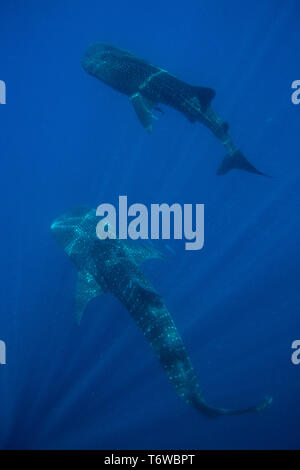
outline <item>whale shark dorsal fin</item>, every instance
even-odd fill
[[[130,258],[132,262],[139,266],[145,261],[152,259],[166,259],[166,256],[158,250],[153,247],[149,245],[143,244],[139,244],[134,241],[127,240],[124,244],[124,247],[127,251],[126,255]]]
[[[80,324],[83,314],[89,301],[103,293],[102,289],[100,287],[94,278],[89,272],[85,271],[79,271],[78,276],[76,291],[75,300],[75,310],[76,320],[78,324]]]
[[[131,100],[136,113],[140,121],[143,126],[148,132],[152,132],[152,121],[153,117],[152,113],[152,109],[155,105],[156,104],[144,97],[139,93],[135,93],[135,94],[131,96]]]
[[[205,109],[209,106],[210,106],[212,100],[215,96],[216,93],[214,89],[205,87],[194,86],[193,88],[195,95],[198,99],[202,107]]]

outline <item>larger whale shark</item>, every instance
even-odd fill
[[[184,114],[191,123],[199,121],[206,125],[223,144],[227,153],[218,170],[217,174],[224,174],[233,168],[242,169],[252,173],[264,175],[247,160],[241,151],[236,148],[228,131],[229,125],[211,108],[211,102],[215,95],[215,91],[210,88],[198,86],[192,86],[172,75],[162,68],[153,65],[137,57],[130,52],[104,43],[94,43],[87,50],[82,61],[83,68],[89,73],[130,98],[137,115],[141,123],[148,131],[152,132],[153,109],[161,110],[157,106],[161,103],[174,108]]]
[[[260,405],[238,410],[219,408],[207,403],[200,388],[197,377],[180,335],[162,298],[154,289],[142,271],[140,267],[145,260],[164,257],[160,252],[148,246],[132,241],[113,239],[100,240],[96,234],[96,227],[99,220],[95,210],[84,207],[79,207],[57,218],[52,224],[51,229],[55,239],[71,259],[78,271],[78,281],[75,299],[75,312],[79,323],[89,301],[103,293],[110,293],[117,297],[125,306],[149,342],[160,361],[161,365],[180,397],[204,415],[214,417],[221,415],[238,415],[257,412],[265,408],[272,402],[268,397]]]

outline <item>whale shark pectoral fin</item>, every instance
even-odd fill
[[[148,132],[152,132],[152,118],[153,120],[152,110],[155,105],[153,102],[144,97],[139,93],[137,93],[133,95],[132,94],[131,99],[132,103],[136,113],[140,121],[143,126]]]
[[[89,272],[85,271],[79,271],[78,276],[77,285],[75,299],[75,311],[77,323],[80,324],[83,314],[89,301],[103,293],[102,289],[100,287],[94,278]]]
[[[166,259],[166,256],[158,250],[149,245],[143,244],[137,244],[136,242],[130,243],[132,241],[128,240],[124,242],[124,247],[127,251],[127,255],[131,260],[133,262],[139,267],[144,261],[152,259]]]
[[[212,100],[215,96],[216,93],[214,89],[209,88],[205,87],[194,86],[193,88],[195,96],[197,96],[198,99],[201,105],[204,109],[204,110],[209,106],[210,106]]]

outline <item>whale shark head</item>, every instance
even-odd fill
[[[134,77],[138,71],[134,68],[134,71],[129,65],[134,59],[134,55],[128,51],[116,47],[105,43],[94,43],[89,46],[82,60],[82,66],[86,72],[112,87],[128,95],[136,91],[136,87]],[[132,87],[132,82],[134,83],[133,88]]]
[[[87,50],[82,60],[82,65],[85,70],[89,73],[93,75],[96,75],[98,71],[99,72],[101,68],[105,63],[102,58],[102,57],[105,53],[107,49],[105,44],[101,43],[95,43],[91,45],[90,45]]]
[[[104,81],[110,80],[111,76],[111,70],[114,69],[116,60],[120,54],[121,50],[113,46],[103,43],[92,43],[88,48],[82,60],[82,65],[86,72],[97,77]]]
[[[96,211],[87,207],[79,207],[64,214],[56,219],[51,226],[51,232],[57,242],[76,264],[80,264],[82,260],[90,250],[97,238],[96,233],[96,223],[97,225]]]

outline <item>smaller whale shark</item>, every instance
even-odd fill
[[[215,91],[210,88],[199,86],[192,86],[182,81],[161,68],[153,65],[137,57],[130,52],[104,43],[94,43],[88,48],[82,62],[83,68],[89,73],[129,97],[140,121],[147,131],[152,132],[153,109],[162,112],[157,104],[161,103],[174,108],[185,115],[191,123],[199,121],[209,128],[217,138],[221,141],[227,152],[216,174],[222,175],[235,168],[262,175],[267,176],[252,165],[246,158],[241,151],[236,148],[228,131],[230,126],[211,108],[211,102],[215,95]]]
[[[78,277],[77,290],[75,298],[75,309],[78,322],[80,321],[88,303],[92,299],[104,293],[110,293],[117,297],[127,309],[149,342],[160,361],[162,367],[178,394],[188,405],[192,406],[202,414],[209,417],[216,417],[220,415],[238,415],[260,411],[271,404],[271,398],[266,398],[260,405],[237,410],[218,408],[207,403],[200,388],[196,374],[185,348],[182,339],[162,298],[154,289],[140,268],[141,264],[148,259],[160,259],[165,257],[152,247],[131,241],[108,238],[101,240],[96,236],[96,226],[99,221],[95,210],[84,207],[79,207],[63,215],[54,221],[51,227],[52,235],[70,258],[78,271]]]

